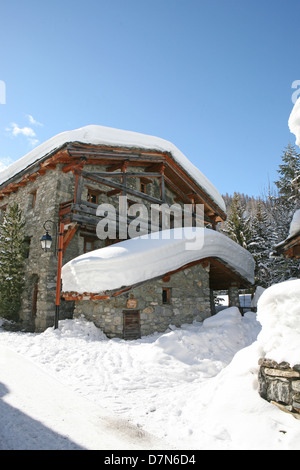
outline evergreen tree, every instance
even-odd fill
[[[239,194],[235,192],[231,203],[228,218],[225,224],[223,231],[227,233],[230,238],[240,245],[246,248],[251,236],[250,227],[250,223],[249,218],[246,214],[246,207],[244,202]]]
[[[255,284],[264,287],[268,287],[270,278],[270,271],[273,260],[270,259],[270,254],[275,241],[270,230],[269,217],[264,203],[260,200],[258,200],[256,207],[251,215],[251,237],[248,245],[248,249],[255,259]]]
[[[24,271],[25,249],[24,221],[22,219],[22,214],[15,202],[13,205],[8,208],[4,215],[3,220],[0,226],[0,316],[13,321],[18,321],[19,317],[19,312],[21,304],[21,294],[24,287]]]
[[[296,152],[295,147],[289,144],[285,150],[283,154],[282,159],[283,163],[279,167],[278,172],[280,176],[279,180],[275,182],[276,185],[279,191],[279,194],[288,209],[292,210],[299,201],[300,197],[300,154]]]

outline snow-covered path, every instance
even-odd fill
[[[80,319],[60,321],[58,329],[48,328],[45,332],[38,334],[5,331],[0,328],[0,429],[0,449],[52,449],[153,450],[222,450],[249,449],[300,450],[300,421],[262,399],[258,392],[258,362],[264,347],[258,340],[262,328],[254,313],[249,312],[242,317],[235,307],[222,311],[200,323],[185,325],[133,341],[117,339],[109,340],[93,323]],[[290,343],[299,351],[299,341]]]
[[[40,450],[47,449],[60,450],[83,449],[110,449],[117,450],[128,449],[167,449],[171,447],[123,419],[114,418],[112,414],[77,394],[30,360],[25,358],[7,347],[0,346],[0,449],[17,450],[21,449]]]

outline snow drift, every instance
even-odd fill
[[[254,259],[250,253],[227,237],[215,231],[209,229],[191,228],[178,228],[141,236],[84,254],[68,262],[62,269],[63,292],[98,293],[136,284],[157,277],[181,267],[188,263],[210,257],[218,258],[230,267],[242,277],[253,284],[254,278]]]
[[[258,337],[258,341],[263,351],[264,356],[279,363],[285,361],[289,363],[292,367],[300,362],[300,280],[296,279],[273,285],[264,291],[258,302],[257,320],[262,324],[262,331]]]
[[[214,186],[202,173],[197,167],[193,165],[183,153],[173,144],[163,139],[153,136],[96,125],[91,125],[69,131],[63,132],[51,138],[31,151],[23,157],[0,172],[0,185],[41,158],[57,150],[67,143],[77,142],[87,144],[134,148],[169,152],[173,158],[190,176],[212,199],[224,213],[226,210],[225,204],[220,194]]]

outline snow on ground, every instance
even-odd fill
[[[256,339],[262,328],[254,313],[248,311],[243,318],[236,308],[229,308],[204,321],[179,328],[171,327],[166,333],[158,333],[131,342],[118,339],[108,340],[103,333],[92,324],[82,319],[60,321],[58,331],[51,328],[40,334],[0,331],[0,379],[2,395],[0,402],[0,448],[32,448],[137,449],[258,449],[300,449],[300,422],[262,399],[257,392],[258,360],[262,353],[262,345]]]

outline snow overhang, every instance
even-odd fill
[[[148,280],[162,277],[167,273],[171,273],[194,262],[212,259],[218,261],[224,266],[224,277],[226,269],[229,269],[240,282],[250,285],[254,283],[254,259],[249,252],[221,233],[209,229],[199,228],[179,228],[155,233],[131,239],[100,249],[84,254],[68,262],[62,269],[62,292],[75,292],[79,294],[90,293],[105,295],[109,292],[139,284]]]

